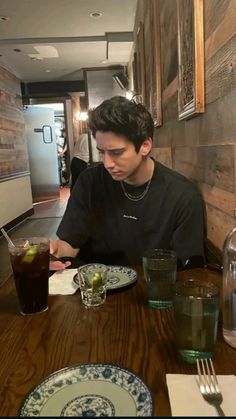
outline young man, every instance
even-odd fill
[[[96,140],[97,147],[102,157],[103,163],[82,172],[75,186],[69,199],[66,211],[58,229],[57,234],[60,240],[51,242],[51,249],[58,257],[67,256],[74,257],[78,255],[80,259],[86,263],[92,261],[110,264],[134,264],[141,263],[143,254],[146,249],[153,248],[173,249],[176,253],[180,263],[185,266],[191,258],[199,257],[204,261],[204,227],[203,204],[200,194],[191,181],[179,174],[157,162],[149,156],[151,150],[154,126],[150,113],[140,104],[136,104],[124,98],[118,96],[105,101],[90,113],[89,126]],[[55,262],[54,269],[62,268],[66,265]]]

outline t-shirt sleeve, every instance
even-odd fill
[[[89,238],[91,234],[91,227],[92,223],[91,214],[91,206],[90,199],[91,189],[85,177],[81,175],[72,191],[71,195],[68,201],[67,207],[61,222],[57,230],[57,235],[60,239],[65,241],[69,243],[73,248],[80,248],[86,243]]]
[[[204,210],[204,206],[202,198],[200,194],[197,190],[194,189],[186,192],[181,197],[177,205],[176,226],[173,235],[173,242],[172,244],[173,248],[176,252],[184,265],[190,259],[194,257],[202,257],[205,261],[204,249],[205,227]]]

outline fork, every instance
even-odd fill
[[[221,392],[219,386],[212,361],[209,357],[209,359],[205,358],[206,359],[197,359],[197,368],[199,380],[199,388],[201,393],[203,397],[207,402],[215,407],[219,416],[225,416],[225,414],[220,406],[223,400],[223,397]]]

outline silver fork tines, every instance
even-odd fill
[[[219,416],[225,416],[224,412],[220,406],[223,400],[223,397],[219,387],[219,384],[215,372],[213,364],[211,359],[204,358],[206,359],[197,359],[197,368],[199,380],[199,388],[202,395],[206,401],[210,404],[214,405],[216,409]]]

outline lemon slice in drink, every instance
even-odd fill
[[[34,259],[37,253],[37,251],[38,251],[36,246],[30,246],[26,251],[24,257],[23,255],[22,261],[25,263],[32,263],[32,262]]]
[[[93,291],[95,291],[96,292],[102,284],[102,278],[101,274],[97,272],[98,273],[95,273],[92,279],[92,287]]]

